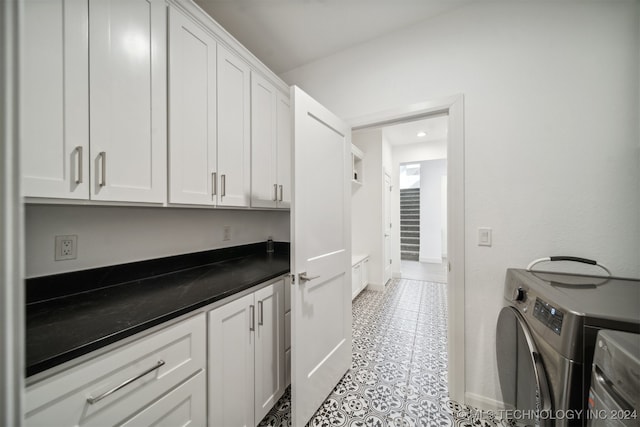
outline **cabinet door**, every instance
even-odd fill
[[[151,202],[164,202],[166,194],[166,5],[163,0],[90,0],[89,16],[90,24],[89,50],[90,86],[90,124],[92,181],[91,198],[98,200]]]
[[[352,299],[356,297],[360,290],[361,285],[362,275],[361,263],[359,263],[352,267]]]
[[[370,266],[369,262],[369,258],[366,258],[362,263],[362,273],[361,284],[360,288],[364,290],[364,287],[368,285],[369,279],[369,266]]]
[[[173,203],[201,204],[210,205],[215,203],[216,142],[216,41],[192,21],[170,6],[169,11],[169,191],[168,202]]]
[[[209,337],[208,341],[209,357],[208,375],[209,393],[209,425],[213,427],[220,426],[232,427],[241,426],[254,426],[254,349],[255,309],[253,302],[253,293],[220,307],[209,312]]]
[[[21,77],[22,103],[21,132],[22,136],[21,148],[23,191],[24,196],[84,199],[89,198],[89,179],[88,52],[88,0],[29,0],[24,3],[23,73]]]
[[[283,394],[285,389],[284,365],[285,361],[284,334],[284,279],[255,292],[256,311],[255,364],[255,426],[259,423]]]
[[[278,194],[278,208],[289,209],[291,204],[291,160],[292,156],[291,133],[291,112],[290,108],[289,97],[278,92],[277,97],[276,115],[277,117],[277,172]]]
[[[218,136],[217,140],[218,160],[218,205],[244,207],[249,206],[250,196],[250,70],[247,64],[222,46],[218,46],[217,71],[217,88]]]
[[[273,208],[277,207],[278,187],[276,172],[277,125],[276,120],[276,90],[274,86],[256,74],[252,72],[251,113],[251,206]]]

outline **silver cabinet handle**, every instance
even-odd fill
[[[226,176],[227,175],[223,174],[221,176],[221,196],[226,196]]]
[[[212,172],[212,196],[218,195],[217,194],[217,174],[216,172]]]
[[[75,152],[76,150],[77,158],[77,175],[75,181],[76,184],[81,184],[83,181],[83,147],[81,146],[77,146]]]
[[[309,277],[306,272],[303,272],[299,274],[299,278],[300,284],[309,281],[319,278],[321,276],[313,276]]]
[[[275,184],[273,185],[274,189],[274,196],[273,201],[277,201],[278,199],[278,189],[277,184]]]
[[[263,303],[262,301],[258,301],[258,325],[261,326],[263,325]]]
[[[99,153],[99,156],[101,160],[101,175],[100,179],[99,186],[102,187],[106,186],[106,151],[105,153],[104,151]]]
[[[119,385],[104,393],[96,397],[89,396],[86,400],[89,404],[94,404],[123,388],[153,371],[158,369],[166,363],[162,360],[159,360],[156,365],[148,369],[136,376],[129,379],[125,381]]]
[[[279,185],[279,193],[280,193],[279,197],[279,201],[283,201],[283,185]]]
[[[255,331],[255,316],[254,305],[250,305],[250,331]]]

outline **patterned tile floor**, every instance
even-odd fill
[[[491,414],[483,413],[449,399],[447,380],[447,339],[446,284],[400,279],[392,282],[384,292],[364,291],[353,301],[353,351],[352,366],[316,413],[308,425],[314,427],[346,426],[353,427],[368,426],[385,427],[389,426],[478,427],[500,427],[504,423]],[[290,388],[262,421],[259,427],[290,427]]]

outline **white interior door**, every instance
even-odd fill
[[[384,189],[383,200],[385,212],[384,213],[384,240],[383,244],[384,258],[383,256],[384,267],[383,286],[391,279],[392,275],[391,246],[392,225],[391,222],[391,177],[385,172],[384,181]]]
[[[292,205],[292,225],[293,247],[291,265],[295,279],[291,289],[292,323],[292,425],[304,427],[350,366],[352,346],[351,325],[351,294],[350,187],[350,127],[298,88],[293,86],[291,93],[294,108],[294,185]]]

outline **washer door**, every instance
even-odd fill
[[[548,426],[552,425],[551,417],[547,416],[540,417],[541,411],[548,411],[552,409],[547,379],[543,364],[530,331],[523,318],[514,307],[504,307],[499,314],[496,333],[496,347],[499,377],[504,403],[508,409],[517,409],[514,413],[515,421],[542,426]]]

